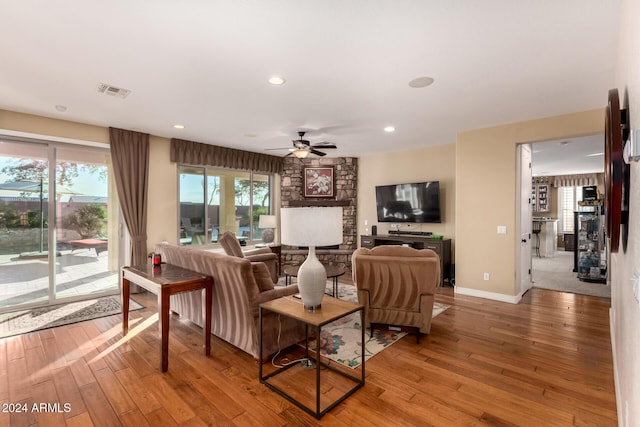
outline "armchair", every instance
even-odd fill
[[[235,235],[231,232],[226,231],[219,240],[219,241],[226,254],[240,258],[246,258],[253,262],[262,262],[267,266],[272,280],[274,284],[278,282],[278,256],[268,248],[260,248],[243,251],[239,242]]]
[[[359,303],[365,306],[366,327],[370,326],[372,335],[375,327],[379,325],[392,325],[409,327],[415,331],[418,344],[421,333],[429,334],[430,330],[434,300],[434,292],[440,281],[440,264],[438,254],[428,249],[420,250],[408,247],[396,246],[377,246],[372,249],[360,248],[355,251],[352,256],[353,279],[357,289]]]

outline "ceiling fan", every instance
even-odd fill
[[[312,145],[309,140],[304,140],[305,131],[298,131],[299,139],[295,140],[292,140],[293,148],[281,147],[283,148],[266,149],[269,150],[278,150],[287,149],[291,152],[284,157],[292,155],[299,158],[306,158],[310,154],[314,154],[318,156],[324,156],[327,154],[316,149],[335,149],[337,148],[335,144],[328,142],[322,142]]]

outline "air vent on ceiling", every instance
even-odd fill
[[[98,86],[98,92],[103,93],[107,95],[118,97],[123,99],[127,97],[132,91],[126,89],[120,88],[104,83],[100,83]]]

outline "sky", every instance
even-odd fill
[[[90,173],[84,170],[80,170],[79,176],[75,178],[72,185],[64,186],[71,190],[82,195],[86,195],[100,197],[107,197],[108,193],[108,186],[106,180],[102,180],[95,174]],[[0,197],[17,197],[21,194],[17,191],[5,190],[0,190]],[[4,183],[13,180],[9,175],[0,173],[0,183]],[[8,157],[0,157],[0,170],[10,163]],[[66,201],[70,196],[65,194],[61,196],[61,201]],[[36,193],[26,195],[26,197],[38,197],[40,196]]]

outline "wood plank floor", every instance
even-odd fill
[[[257,362],[250,356],[213,336],[211,357],[202,355],[200,329],[174,316],[171,321],[169,372],[159,372],[159,341],[155,310],[155,296],[148,294],[134,297],[147,308],[132,313],[129,340],[122,342],[120,316],[113,316],[0,340],[0,426],[177,426],[227,425],[266,426],[338,425],[533,426],[617,426],[609,326],[609,299],[535,289],[528,292],[521,303],[516,305],[463,296],[454,296],[451,288],[441,288],[436,300],[453,306],[434,320],[430,336],[423,336],[418,346],[410,334],[366,363],[366,385],[318,421],[259,383]]]

